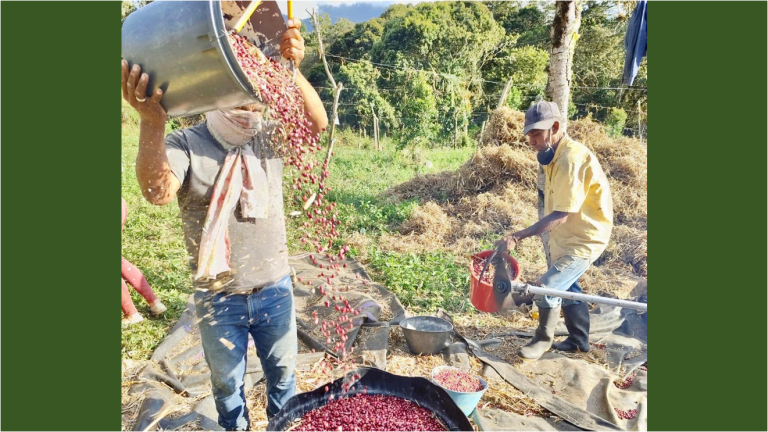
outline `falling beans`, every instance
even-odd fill
[[[316,206],[320,206],[325,195],[330,191],[325,182],[330,174],[327,164],[320,165],[311,160],[305,163],[305,155],[311,155],[322,149],[318,135],[311,130],[312,123],[309,113],[305,112],[303,95],[294,80],[293,72],[278,62],[263,55],[249,39],[233,30],[229,35],[229,40],[238,61],[253,88],[270,108],[265,114],[277,123],[271,144],[276,152],[282,156],[286,167],[296,167],[299,171],[292,180],[291,189],[295,199],[287,200],[305,211],[311,204],[305,197],[310,194],[302,189],[312,189],[312,185],[318,185]],[[301,225],[311,229],[312,224],[317,228],[320,235],[313,242],[306,232],[302,239],[302,243],[308,243],[315,247],[318,252],[329,250],[338,235],[329,219],[313,217],[311,212],[303,213],[311,224]],[[328,248],[318,239],[329,238]],[[330,218],[335,221],[339,215],[333,213]],[[318,168],[322,168],[317,173],[313,172]],[[310,257],[316,265],[314,257]],[[325,211],[326,216],[330,211]],[[320,215],[320,211],[314,213]]]

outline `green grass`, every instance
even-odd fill
[[[142,197],[135,173],[135,162],[138,149],[138,128],[135,116],[131,114],[123,126],[122,145],[122,197],[127,201],[128,213],[122,238],[122,255],[142,271],[153,290],[168,308],[167,312],[158,318],[150,317],[148,305],[140,295],[129,286],[134,303],[139,311],[146,318],[143,322],[122,331],[122,352],[124,357],[136,359],[147,358],[176,322],[186,306],[187,298],[192,291],[187,257],[177,203],[173,202],[165,206],[156,206],[149,203]]]
[[[342,235],[358,232],[375,239],[368,253],[368,266],[374,278],[388,287],[406,305],[417,311],[432,312],[438,307],[455,312],[465,312],[471,310],[468,303],[468,271],[462,259],[451,254],[439,251],[423,254],[401,254],[381,251],[374,243],[379,234],[393,230],[409,216],[412,209],[418,204],[418,199],[395,203],[386,203],[380,198],[380,194],[391,187],[409,180],[415,176],[416,168],[410,157],[395,150],[392,143],[381,152],[364,149],[358,150],[356,144],[343,143],[339,148],[334,160],[330,182],[332,190],[329,197],[340,204],[339,217],[343,222]],[[421,168],[420,172],[424,174],[456,169],[465,163],[473,152],[473,148],[452,149],[445,148],[426,150],[423,158],[432,162],[431,169]],[[356,256],[358,251],[352,250],[351,256]]]
[[[370,252],[370,267],[378,278],[399,298],[402,303],[411,307],[416,312],[433,312],[439,307],[452,312],[468,312],[472,310],[468,297],[469,277],[468,268],[463,265],[451,254],[440,251],[418,254],[411,253],[401,254],[390,252],[383,252],[374,246]]]
[[[340,131],[331,165],[331,176],[328,181],[331,188],[328,199],[338,203],[342,239],[354,232],[362,233],[374,240],[368,254],[370,261],[366,263],[377,281],[389,287],[405,305],[421,311],[431,311],[438,307],[457,312],[472,310],[468,305],[468,270],[456,257],[439,251],[422,254],[385,253],[375,246],[375,239],[383,232],[392,231],[407,218],[418,202],[414,200],[387,204],[379,195],[387,189],[414,177],[418,169],[410,156],[398,151],[390,140],[384,139],[385,151],[371,150],[370,139],[360,139],[349,131]],[[183,311],[192,288],[178,205],[175,201],[165,206],[155,206],[145,201],[140,192],[135,173],[135,161],[138,148],[138,128],[136,114],[126,110],[123,126],[123,175],[122,194],[128,205],[128,216],[123,234],[122,252],[124,257],[141,269],[155,292],[170,309],[161,318],[151,318],[145,301],[131,288],[132,297],[138,309],[145,317],[145,321],[123,330],[122,339],[123,358],[146,359],[168,333]],[[474,150],[470,148],[425,150],[423,158],[432,162],[431,169],[419,168],[422,174],[456,169],[468,160]],[[292,255],[306,248],[298,240],[297,219],[288,218],[289,249]],[[354,257],[359,251],[353,251],[349,254]]]

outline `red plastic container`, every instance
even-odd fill
[[[486,259],[493,255],[494,250],[486,250],[473,255],[470,262],[469,267],[471,277],[470,284],[470,301],[478,310],[489,313],[498,312],[498,308],[492,286],[491,284],[479,281],[479,273],[475,273],[473,263],[475,258]],[[514,273],[513,282],[518,281],[520,277],[520,268],[518,262],[508,254],[504,252],[504,258],[510,263],[511,269]]]

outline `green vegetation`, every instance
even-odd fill
[[[417,166],[412,156],[399,149],[390,138],[383,139],[384,151],[373,151],[371,138],[361,138],[349,129],[340,131],[331,164],[329,199],[338,203],[338,213],[342,222],[342,240],[357,232],[370,238],[369,268],[377,281],[390,287],[406,305],[428,309],[439,307],[455,311],[467,310],[467,272],[450,254],[436,253],[421,255],[383,253],[375,245],[375,240],[382,232],[390,232],[406,219],[417,202],[387,203],[380,194],[391,186],[410,180],[417,172],[430,173],[455,169],[468,160],[474,148],[424,150],[423,160],[431,162],[431,167]],[[186,306],[188,296],[193,292],[177,202],[163,206],[155,206],[145,201],[140,192],[134,169],[138,145],[138,119],[133,111],[124,104],[122,159],[123,172],[122,195],[128,206],[128,215],[122,239],[122,254],[142,271],[155,292],[170,309],[160,318],[150,317],[147,303],[131,288],[131,294],[137,308],[146,321],[122,330],[122,351],[125,358],[146,359],[171,329]],[[294,220],[289,217],[287,225],[291,255],[300,252],[303,245],[299,242]],[[352,250],[350,256],[359,256],[362,251]]]
[[[332,25],[329,16],[320,14],[320,24],[330,66],[335,78],[346,85],[340,96],[339,116],[341,123],[361,131],[372,132],[372,104],[382,122],[381,131],[398,138],[401,146],[427,147],[446,146],[472,146],[468,130],[487,119],[487,113],[496,107],[505,83],[511,79],[513,85],[506,102],[509,107],[525,110],[536,97],[543,96],[546,85],[554,2],[531,2],[524,6],[519,2],[457,2],[427,2],[415,5],[393,5],[381,17],[357,24],[341,19]],[[620,90],[624,59],[624,38],[634,2],[597,1],[584,3],[581,28],[573,63],[572,105],[568,111],[572,119],[584,117],[591,113],[595,120],[608,123],[611,108],[622,108],[627,115],[625,122],[634,128],[637,123],[637,106],[640,101],[643,112],[647,111],[647,93],[633,89]],[[301,68],[311,83],[321,89],[321,96],[330,109],[333,98],[322,62],[315,54],[316,36],[305,31],[309,56]],[[647,87],[647,65],[645,61],[632,87]]]
[[[342,19],[332,24],[328,15],[318,17],[331,69],[345,87],[340,97],[338,138],[331,164],[329,201],[337,202],[342,242],[359,235],[367,239],[365,250],[352,249],[349,255],[363,259],[377,281],[387,286],[410,308],[429,312],[439,307],[456,312],[468,312],[468,271],[461,257],[438,251],[421,254],[387,253],[376,245],[380,235],[394,231],[420,203],[416,200],[393,203],[382,198],[382,192],[417,175],[456,169],[468,160],[475,150],[476,138],[489,111],[495,108],[506,81],[514,83],[505,101],[511,108],[524,109],[545,90],[550,44],[549,38],[554,2],[530,2],[524,6],[519,2],[427,2],[416,5],[393,4],[380,18],[357,24]],[[161,318],[150,318],[146,303],[132,290],[133,301],[147,320],[122,332],[123,357],[146,359],[178,319],[192,290],[177,203],[159,207],[146,203],[139,190],[134,169],[138,143],[138,126],[135,112],[123,109],[123,195],[128,205],[128,217],[123,234],[122,254],[142,270],[153,288],[170,310]],[[606,124],[612,136],[620,135],[637,124],[637,105],[647,111],[647,93],[635,89],[619,90],[624,58],[623,41],[633,2],[586,2],[574,58],[571,119],[589,115]],[[329,112],[333,98],[321,61],[316,55],[317,38],[304,29],[308,55],[300,68],[322,96]],[[303,250],[297,234],[297,219],[287,218],[289,251],[294,254]],[[378,117],[384,150],[379,152],[372,146],[373,109]],[[198,117],[169,121],[168,129],[187,127],[202,119]],[[632,87],[647,87],[647,64],[645,60]],[[123,2],[122,19],[147,2]]]

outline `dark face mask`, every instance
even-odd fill
[[[547,165],[552,162],[555,155],[554,149],[549,145],[547,149],[543,151],[537,153],[537,158],[538,162],[542,165]]]
[[[550,142],[547,142],[547,149],[544,150],[537,153],[537,159],[540,164],[545,166],[552,162],[555,155],[555,152]],[[551,141],[551,129],[550,132],[550,138],[547,139]]]

